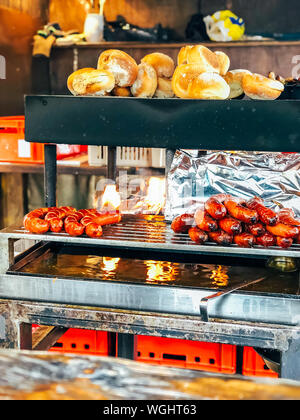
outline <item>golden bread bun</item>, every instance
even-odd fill
[[[244,90],[242,85],[243,79],[246,74],[251,75],[252,73],[247,70],[239,69],[237,70],[232,70],[227,73],[224,77],[225,81],[227,82],[230,87],[230,92],[229,99],[233,99],[238,97],[244,94]]]
[[[191,81],[188,87],[188,94],[189,98],[194,99],[220,100],[224,100],[228,98],[230,93],[230,87],[226,82],[219,74],[213,73],[202,73]]]
[[[172,80],[172,88],[176,96],[180,98],[189,98],[188,91],[188,87],[191,81],[202,73],[202,66],[197,64],[184,64],[186,65],[181,65],[176,68]]]
[[[172,80],[168,78],[165,78],[159,77],[158,80],[157,88],[154,96],[158,98],[172,98],[175,96],[174,92],[172,88]]]
[[[230,67],[230,61],[229,57],[223,52],[221,51],[216,51],[215,53],[217,56],[219,63],[220,71],[220,75],[223,76],[227,73]]]
[[[201,68],[201,73],[208,72],[220,73],[220,65],[218,56],[213,52],[207,48],[201,45],[196,45],[186,49],[186,60],[187,64],[198,64]]]
[[[129,97],[131,96],[131,92],[129,87],[123,87],[115,86],[113,90],[112,91],[112,95],[114,96],[125,97]]]
[[[132,86],[136,79],[138,70],[138,67],[136,62],[131,56],[124,52],[119,50],[105,50],[100,56],[98,60],[98,69],[104,69],[110,71],[114,75],[117,86],[122,87],[127,87]]]
[[[276,80],[271,79],[259,74],[248,74],[243,77],[242,86],[245,93],[248,97],[252,99],[265,100],[274,100],[278,98],[284,90],[284,85],[280,82]]]
[[[151,65],[155,70],[157,74],[158,77],[163,77],[168,78],[172,77],[174,72],[175,66],[175,64],[172,58],[165,54],[156,52],[158,53],[153,53],[145,56],[141,61],[142,63],[146,63]]]
[[[177,62],[178,66],[180,65],[187,64],[187,57],[188,51],[194,46],[184,46],[186,47],[182,47],[179,53],[177,58]]]
[[[136,80],[131,88],[131,92],[134,97],[149,98],[153,97],[157,88],[157,74],[154,68],[150,64],[146,63],[141,63],[138,67],[138,74]]]
[[[98,70],[91,68],[85,68],[77,71],[71,74],[68,79],[67,84],[69,91],[75,96],[106,96],[108,92],[112,91],[115,85],[115,79],[112,73],[106,70]]]

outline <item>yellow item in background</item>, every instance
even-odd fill
[[[205,16],[204,20],[206,27],[207,33],[211,41],[220,42],[236,41],[240,40],[243,36],[245,32],[245,23],[243,19],[237,16],[229,10],[222,11],[215,12],[212,16]]]

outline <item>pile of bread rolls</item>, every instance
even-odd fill
[[[214,52],[202,45],[194,45],[181,48],[177,58],[177,67],[172,58],[165,54],[157,52],[145,56],[139,64],[129,55],[123,51],[111,49],[103,52],[98,59],[97,69],[89,68],[81,69],[71,74],[68,80],[68,87],[71,93],[76,96],[114,96],[148,98],[171,98],[176,97],[184,99],[221,100],[241,98],[245,95],[252,99],[271,100],[277,99],[284,90],[284,84],[282,80],[278,80],[258,74],[254,74],[247,70],[230,70],[230,59],[225,53],[220,51]]]
[[[164,54],[158,52],[147,55],[143,58],[139,64],[128,54],[119,50],[106,50],[99,56],[97,69],[89,68],[81,69],[71,74],[68,80],[68,87],[71,93],[76,96],[114,96],[148,98],[156,97],[159,98],[171,98],[175,96],[172,87],[172,78],[175,67],[174,59]]]

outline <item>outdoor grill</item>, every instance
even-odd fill
[[[133,354],[132,335],[140,333],[198,340],[215,341],[281,351],[281,376],[300,380],[300,277],[297,268],[300,258],[300,245],[295,245],[288,249],[255,247],[250,249],[217,246],[211,243],[201,246],[191,243],[187,235],[173,233],[170,224],[161,216],[124,215],[121,224],[105,227],[102,239],[73,238],[64,233],[37,235],[26,232],[20,223],[1,232],[0,283],[0,297],[32,306],[19,322],[53,322],[46,325],[70,326],[70,316],[75,324],[76,313],[83,323],[83,319],[74,308],[91,308],[102,313],[89,321],[98,327],[119,333],[120,341],[128,348],[118,354],[129,357]],[[297,152],[300,139],[300,107],[298,101],[208,101],[120,98],[80,98],[57,96],[31,96],[26,98],[26,141],[49,143],[45,147],[45,206],[56,206],[56,143],[75,144],[104,145],[109,147],[108,178],[116,179],[116,146],[167,148],[167,174],[176,149],[281,151]],[[74,271],[73,275],[54,265],[74,255],[81,256],[82,261],[91,256],[101,263],[103,257],[121,259],[120,267],[126,259],[128,270],[135,268],[135,277],[127,276],[124,269],[107,278],[102,269],[89,275]],[[168,264],[167,279],[147,278],[145,268],[147,260],[163,268]],[[31,248],[14,259],[14,244],[19,238],[37,241]],[[279,259],[292,262],[296,268],[291,272],[280,272],[269,267]],[[212,273],[218,267],[225,267],[228,281],[217,283]],[[43,263],[45,256],[51,256],[54,266],[48,270]]]

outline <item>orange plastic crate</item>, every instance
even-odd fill
[[[264,377],[277,378],[280,376],[268,368],[265,363],[261,356],[257,353],[256,353],[254,349],[250,347],[244,347],[243,357],[243,361],[242,374],[246,376]]]
[[[19,163],[44,163],[44,144],[31,143],[25,142],[24,138],[25,128],[25,116],[16,116],[14,117],[0,117],[0,161],[4,162]]]
[[[199,342],[165,338],[142,336],[138,336],[137,343],[137,356],[136,360],[140,362],[147,363],[198,370],[223,373],[228,374],[235,374],[237,366],[236,361],[236,346],[231,345]]]
[[[82,354],[89,355],[108,356],[108,333],[81,329],[69,329],[57,342],[50,350],[51,352],[68,353]]]

